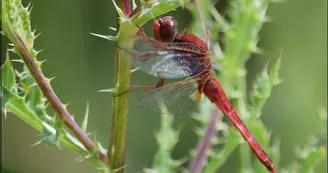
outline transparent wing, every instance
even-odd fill
[[[156,77],[167,78],[180,78],[194,75],[199,73],[210,67],[210,62],[207,62],[204,57],[207,52],[192,44],[188,43],[181,43],[177,42],[171,43],[166,43],[160,42],[150,38],[144,39],[140,37],[135,37],[137,38],[131,39],[134,45],[132,50],[126,50],[131,56],[132,64],[136,67],[140,67],[140,70],[148,74],[152,75]]]
[[[197,98],[198,94],[198,81],[193,78],[189,78],[189,79],[181,81],[171,84],[165,85],[162,87],[149,91],[138,101],[137,106],[141,106],[149,108],[154,111],[161,113],[181,113],[187,108],[194,104]]]

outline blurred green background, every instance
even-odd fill
[[[259,46],[265,50],[264,55],[256,55],[248,62],[247,66],[250,83],[256,74],[260,72],[266,62],[274,62],[282,49],[282,59],[281,76],[284,82],[273,89],[272,95],[264,108],[262,118],[268,130],[272,131],[273,137],[281,137],[281,165],[285,166],[292,162],[295,157],[294,152],[297,147],[302,147],[307,143],[310,136],[322,131],[323,123],[318,116],[318,110],[326,105],[327,69],[327,44],[326,39],[327,35],[326,0],[289,0],[283,3],[270,4],[267,14],[272,18],[273,22],[265,23],[260,33],[260,39]],[[70,103],[68,109],[81,123],[86,103],[90,102],[90,111],[88,131],[92,133],[104,146],[108,146],[112,98],[110,94],[96,92],[101,89],[107,89],[113,87],[113,80],[115,49],[115,43],[92,36],[89,32],[104,34],[110,34],[109,26],[116,26],[115,12],[111,0],[96,1],[88,0],[58,0],[54,1],[46,0],[25,0],[23,4],[33,3],[32,17],[32,28],[43,34],[36,40],[36,49],[45,49],[38,58],[47,61],[43,66],[43,71],[47,77],[57,77],[51,84],[64,103]],[[48,147],[43,144],[32,147],[30,146],[40,139],[36,131],[16,117],[11,115],[3,123],[3,166],[8,172],[31,173],[45,173],[72,172],[86,173],[96,172],[89,162],[76,162],[77,154],[64,149],[60,150],[55,147]],[[150,167],[156,148],[154,133],[159,127],[160,116],[154,112],[132,105],[141,94],[133,93],[130,98],[127,133],[126,164],[126,172],[138,172],[145,167]],[[173,154],[173,158],[180,158],[195,146],[196,135],[191,131],[197,123],[187,115],[178,115],[175,120],[176,127],[183,127],[181,131],[180,140]],[[187,10],[180,8],[169,14],[176,18],[179,23],[178,27],[180,31],[187,27],[192,18]],[[137,72],[132,75],[132,84],[155,84],[156,78]],[[232,156],[219,172],[232,172],[238,163],[234,163],[236,156]],[[322,173],[326,171],[325,161],[316,169],[316,173]],[[150,31],[152,25],[145,25],[146,31]],[[6,48],[2,45],[2,52]]]

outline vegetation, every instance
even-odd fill
[[[127,106],[129,101],[127,95],[117,97],[113,100],[110,141],[108,149],[95,140],[95,136],[90,137],[86,131],[88,123],[88,108],[87,106],[84,121],[79,125],[67,110],[66,105],[62,103],[53,90],[50,83],[52,79],[45,77],[42,71],[42,62],[37,58],[40,51],[34,47],[34,42],[38,35],[31,27],[30,22],[31,6],[24,7],[20,0],[3,0],[2,9],[2,25],[3,33],[11,42],[5,55],[6,59],[1,68],[2,76],[1,86],[3,97],[2,114],[8,117],[8,112],[12,113],[41,133],[38,144],[42,143],[59,147],[63,147],[78,153],[82,160],[89,160],[98,172],[123,172],[126,165],[125,158],[125,147],[128,111]],[[221,16],[209,0],[201,0],[200,6],[205,22],[209,29],[212,40],[218,41],[218,34],[223,32],[225,49],[221,51],[217,43],[212,44],[215,50],[212,57],[213,64],[221,64],[220,68],[214,67],[228,96],[232,101],[238,113],[267,153],[271,156],[279,171],[288,173],[299,172],[313,172],[316,165],[326,157],[326,133],[319,134],[312,138],[306,147],[297,151],[298,158],[289,166],[282,168],[279,164],[280,158],[279,139],[271,139],[271,135],[259,118],[262,112],[263,107],[270,95],[273,87],[281,82],[279,75],[281,52],[274,66],[269,70],[267,65],[255,80],[250,94],[246,89],[246,74],[245,65],[252,53],[261,53],[261,49],[257,48],[258,33],[262,26],[267,20],[266,11],[269,4],[269,0],[247,0],[241,1],[231,0],[228,12],[229,20]],[[215,173],[238,147],[240,167],[240,172],[267,172],[266,168],[257,160],[252,161],[252,152],[234,127],[222,121],[223,115],[215,109],[210,102],[202,102],[199,107],[199,116],[193,116],[199,122],[199,126],[194,128],[198,138],[198,143],[187,157],[190,167],[183,165],[187,159],[176,160],[172,158],[172,151],[179,140],[179,132],[173,128],[174,117],[168,113],[161,116],[161,126],[156,135],[158,146],[151,168],[145,169],[144,172],[176,172],[186,170],[193,172]],[[124,41],[137,33],[138,27],[143,25],[150,20],[182,6],[186,6],[193,15],[192,32],[200,36],[203,34],[201,28],[197,11],[193,3],[186,0],[143,1],[139,5],[140,11],[129,18],[131,11],[129,1],[123,1],[113,2],[120,19],[116,36],[105,36],[98,34],[92,34],[115,42],[120,46]],[[117,48],[116,55],[116,75],[114,88],[106,91],[114,93],[119,93],[128,89],[130,85],[130,64],[121,49]],[[51,116],[47,107],[51,107],[56,112],[56,116]],[[12,53],[20,55],[21,59],[9,58]],[[15,68],[12,62],[23,64],[23,68]],[[200,150],[200,145],[206,146],[205,152]]]

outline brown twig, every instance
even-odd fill
[[[207,153],[211,146],[212,140],[213,138],[216,134],[216,123],[220,117],[222,117],[223,114],[217,109],[213,109],[212,114],[208,123],[207,129],[205,135],[203,139],[198,145],[196,153],[197,153],[196,157],[195,158],[191,164],[189,168],[189,172],[192,173],[197,173],[201,172],[205,164],[207,156]]]
[[[95,147],[94,143],[83,131],[75,121],[68,111],[64,107],[60,100],[52,89],[47,82],[41,71],[39,69],[34,60],[32,56],[28,50],[25,44],[18,34],[14,33],[11,33],[12,37],[12,41],[16,49],[24,61],[30,72],[43,93],[53,108],[66,125],[78,139],[84,146],[89,152],[93,152]],[[106,155],[97,150],[99,159],[106,163],[108,160]]]

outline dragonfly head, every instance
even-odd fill
[[[171,42],[174,38],[176,34],[176,20],[171,16],[166,16],[166,17],[155,20],[153,24],[153,34],[156,40],[167,42]]]

